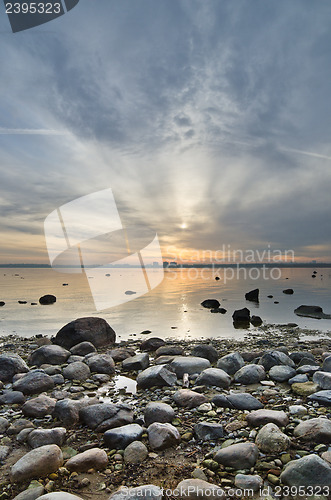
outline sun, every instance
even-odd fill
[[[187,227],[188,227],[186,223],[182,223],[181,225],[180,223],[180,228],[183,229],[187,229]]]

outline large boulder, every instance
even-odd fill
[[[58,470],[63,464],[63,457],[61,449],[56,445],[52,444],[52,445],[41,446],[27,453],[14,464],[10,473],[12,481],[20,483],[30,479],[43,477]]]
[[[244,360],[240,354],[241,353],[233,352],[222,357],[218,360],[217,367],[223,370],[230,375],[231,375],[235,374],[238,370],[244,366],[245,364]]]
[[[22,411],[23,415],[30,417],[37,418],[41,418],[52,413],[54,410],[56,404],[56,400],[45,395],[40,395],[40,396],[30,399],[23,404]]]
[[[39,298],[39,303],[42,305],[49,305],[55,303],[57,299],[56,298],[55,296],[51,294],[47,294]]]
[[[93,405],[82,408],[79,412],[80,421],[97,432],[103,432],[110,429],[132,423],[133,419],[133,411],[129,405],[122,403],[117,404],[107,403],[102,403]]]
[[[280,476],[280,478],[283,484],[289,486],[306,487],[320,487],[325,486],[329,487],[331,483],[331,466],[325,461],[317,455],[311,454],[297,460],[291,461],[286,465]]]
[[[141,439],[143,433],[143,429],[140,425],[136,424],[128,424],[126,425],[107,430],[104,434],[104,441],[106,445],[109,449],[125,449],[129,444],[133,442]]]
[[[330,319],[331,315],[329,314],[325,314],[323,311],[322,307],[318,306],[302,305],[300,306],[294,310],[294,313],[300,316],[308,317],[318,319]]]
[[[83,381],[89,378],[91,373],[90,370],[89,366],[87,364],[80,361],[76,361],[76,362],[71,363],[63,369],[63,374],[64,378],[71,380],[78,380]]]
[[[236,323],[243,323],[245,324],[250,322],[250,312],[248,308],[243,308],[239,310],[235,310],[232,316],[233,322]]]
[[[239,443],[231,445],[216,452],[214,459],[219,463],[227,467],[231,467],[237,470],[242,469],[249,469],[254,466],[258,458],[259,452],[257,447],[254,443]]]
[[[18,355],[14,353],[10,353],[6,354],[0,354],[0,381],[6,382],[10,382],[15,374],[20,373],[25,373],[29,371],[28,367],[24,360]]]
[[[230,385],[231,381],[231,377],[223,370],[218,368],[207,368],[200,373],[195,382],[196,385],[216,386],[217,387],[228,389]]]
[[[192,374],[200,373],[207,368],[211,367],[209,360],[204,358],[191,356],[176,356],[170,364],[171,367],[175,372],[178,378],[182,378],[185,373]]]
[[[246,300],[258,303],[259,301],[259,289],[255,289],[250,291],[245,294],[245,298]]]
[[[56,335],[54,343],[63,347],[68,350],[75,345],[85,341],[91,342],[97,348],[114,344],[116,339],[116,333],[104,319],[95,317],[82,317],[84,318],[79,318],[69,323],[60,329]]]
[[[56,345],[44,345],[35,350],[30,356],[29,360],[29,364],[32,365],[40,366],[44,364],[60,365],[66,362],[69,357],[71,353],[67,350],[60,346]]]
[[[42,371],[34,370],[29,372],[21,378],[14,382],[13,387],[14,391],[19,391],[26,395],[30,395],[40,393],[54,388],[54,382],[52,378],[48,375]]]
[[[293,360],[283,352],[281,351],[273,350],[275,351],[270,351],[265,353],[260,359],[259,361],[259,365],[262,365],[266,371],[269,371],[273,366],[280,365],[285,365],[290,367],[295,368],[295,364]]]
[[[138,374],[137,379],[137,384],[138,388],[147,389],[155,386],[159,387],[168,386],[172,386],[176,384],[177,378],[176,374],[168,366],[159,365],[155,366],[152,366],[144,370]]]
[[[210,344],[199,344],[195,346],[194,347],[191,352],[191,356],[198,357],[206,358],[207,359],[212,363],[216,362],[218,358],[218,353],[215,347],[214,347]]]
[[[180,443],[180,435],[178,431],[174,426],[169,423],[165,423],[153,422],[148,428],[148,433],[149,443],[152,449],[158,450],[162,450],[176,445]]]
[[[220,304],[220,302],[216,299],[206,299],[200,304],[204,307],[208,309],[215,309],[219,308]]]
[[[316,443],[331,443],[331,422],[329,419],[323,418],[318,417],[303,421],[294,429],[294,436],[301,439],[305,441]]]
[[[246,365],[241,368],[235,373],[234,378],[235,383],[240,383],[246,385],[255,384],[259,382],[265,378],[265,371],[263,367],[259,365]]]

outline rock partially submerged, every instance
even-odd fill
[[[316,319],[331,319],[331,314],[328,314],[324,313],[322,307],[318,306],[304,305],[300,306],[294,310],[294,313],[300,316],[308,317]]]
[[[91,342],[95,347],[99,347],[111,345],[115,343],[116,337],[115,331],[110,326],[104,319],[95,317],[83,317],[75,320],[62,327],[55,336],[54,343],[66,349],[70,349],[75,345],[85,341]]]

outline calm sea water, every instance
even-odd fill
[[[312,269],[280,269],[281,277],[273,280],[267,270],[265,276],[256,277],[256,273],[251,276],[240,273],[231,279],[230,272],[224,277],[225,269],[220,270],[220,280],[215,282],[215,274],[209,269],[166,269],[164,281],[149,293],[119,306],[97,312],[92,299],[86,276],[74,274],[60,273],[51,269],[0,269],[0,299],[6,302],[5,306],[0,308],[0,335],[16,334],[27,337],[37,334],[53,335],[67,322],[82,316],[98,316],[106,319],[116,332],[118,340],[124,340],[136,335],[145,330],[151,330],[153,336],[183,338],[183,339],[219,337],[240,339],[248,332],[234,329],[231,316],[234,310],[247,306],[253,314],[259,315],[267,323],[281,323],[294,322],[303,328],[331,331],[331,320],[319,320],[297,317],[293,309],[302,304],[322,306],[325,312],[331,313],[331,268],[317,269],[317,277],[312,279]],[[206,298],[216,298],[227,311],[225,315],[213,314],[199,305]],[[43,294],[54,294],[57,298],[57,303],[46,306],[32,306],[30,302],[37,302]],[[260,288],[260,304],[245,301],[245,292],[255,288]],[[282,291],[286,288],[294,288],[294,295],[285,295]],[[117,273],[120,280],[122,271],[118,269],[110,269],[109,273]],[[18,304],[19,300],[25,300],[28,304]],[[273,298],[266,298],[271,294]]]

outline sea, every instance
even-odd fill
[[[76,318],[90,316],[104,318],[116,332],[118,342],[136,338],[147,338],[151,336],[188,340],[213,338],[242,339],[250,332],[254,332],[254,327],[242,330],[234,328],[231,316],[235,310],[247,307],[252,314],[260,316],[265,324],[279,324],[296,323],[300,328],[320,331],[322,336],[331,332],[331,320],[298,317],[293,311],[300,305],[319,305],[327,313],[331,313],[331,268],[296,268],[264,269],[263,273],[236,269],[180,268],[165,268],[163,281],[149,292],[139,296],[132,289],[125,298],[126,302],[101,310],[97,310],[86,275],[60,271],[49,268],[0,268],[0,300],[6,303],[0,309],[0,336],[13,334],[26,338],[39,334],[54,336],[62,326]],[[223,314],[214,314],[200,305],[204,299],[217,299],[227,312]],[[126,280],[134,270],[108,269],[107,275],[120,282],[124,275]],[[259,304],[245,300],[245,293],[256,288],[260,291]],[[56,303],[49,305],[39,305],[39,298],[47,293],[56,296]],[[294,292],[291,296],[282,292],[290,287]]]

